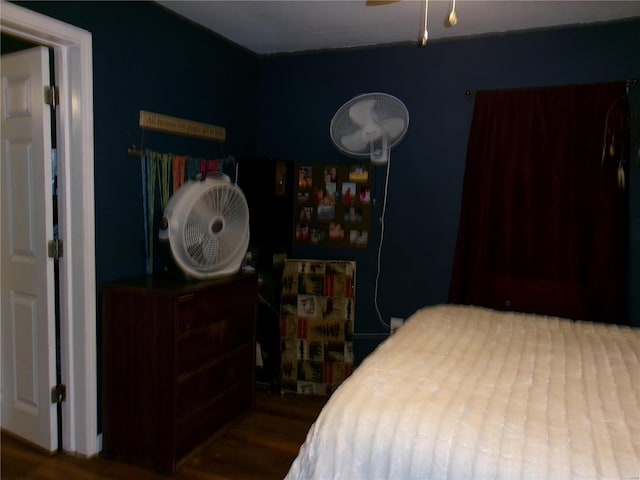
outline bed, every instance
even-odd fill
[[[640,329],[497,311],[471,306],[440,305],[419,310],[393,335],[376,349],[333,394],[308,434],[285,479],[398,479],[603,479],[638,480],[640,476]]]

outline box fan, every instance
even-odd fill
[[[249,211],[246,199],[241,189],[230,181],[229,176],[219,173],[201,180],[189,180],[173,193],[164,209],[159,232],[159,240],[169,244],[172,257],[178,267],[189,277],[200,279],[206,279],[230,275],[239,272],[247,251],[249,242]]]

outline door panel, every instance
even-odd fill
[[[57,429],[56,406],[50,402],[50,389],[55,383],[54,261],[47,256],[47,241],[53,238],[52,184],[51,165],[51,114],[43,99],[43,86],[49,84],[49,51],[42,46],[32,49],[2,56],[2,162],[0,172],[1,202],[1,267],[0,288],[1,292],[2,376],[1,388],[2,428],[50,451],[57,449]]]

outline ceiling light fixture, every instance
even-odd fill
[[[428,38],[428,31],[427,27],[428,23],[428,0],[424,0],[424,14],[423,33],[418,43],[418,46],[421,47],[426,45]]]
[[[455,10],[456,0],[452,0],[452,7],[450,12],[446,20],[445,21],[445,25],[446,27],[450,27],[456,25],[457,21],[457,15]]]

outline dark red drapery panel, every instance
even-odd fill
[[[626,323],[627,207],[625,190],[618,186],[618,162],[608,157],[602,165],[603,139],[607,114],[626,100],[625,84],[621,83],[482,92],[477,93],[469,141],[459,228],[449,301],[453,303],[474,304],[500,309],[564,316],[569,318],[622,323]]]

